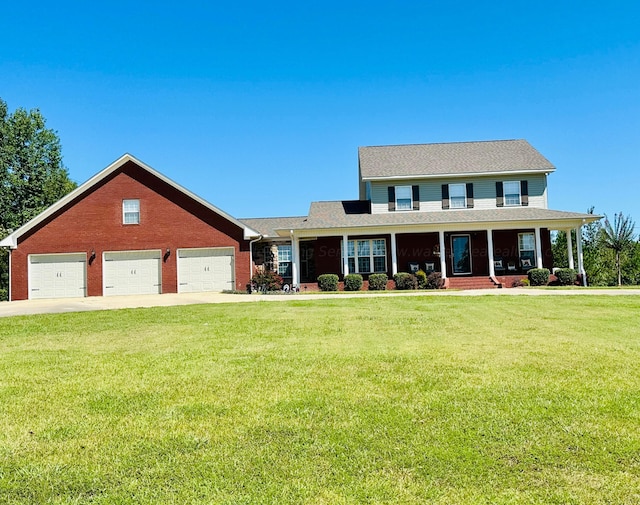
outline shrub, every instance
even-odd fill
[[[548,269],[544,268],[531,268],[528,273],[528,278],[530,282],[531,286],[543,286],[548,284],[549,280],[550,273]]]
[[[425,289],[427,286],[427,274],[422,270],[418,270],[415,274],[415,276],[417,280],[417,285],[418,289]]]
[[[355,274],[349,274],[345,276],[344,281],[344,291],[359,291],[362,287],[363,283],[363,279],[362,275],[353,273]]]
[[[426,283],[426,289],[440,289],[444,286],[444,282],[442,276],[440,272],[432,272],[427,276]]]
[[[515,280],[513,281],[512,286],[513,287],[521,287],[530,286],[530,282],[528,278],[521,278],[523,279]]]
[[[577,276],[575,269],[565,268],[561,268],[555,271],[555,275],[557,278],[559,284],[564,286],[576,284],[575,283]]]
[[[394,275],[394,280],[396,285],[396,289],[401,290],[410,290],[417,289],[417,280],[416,276],[410,273],[400,272]]]
[[[379,273],[375,274],[371,274],[369,277],[369,285],[368,289],[371,291],[386,290],[387,282],[388,282],[388,278],[387,274],[383,273]]]
[[[0,288],[0,301],[7,301],[8,299],[8,289],[4,288]]]
[[[338,285],[339,279],[338,275],[334,274],[323,274],[318,277],[317,281],[320,291],[338,291]]]
[[[256,273],[251,280],[251,284],[253,289],[264,292],[275,291],[281,291],[283,284],[283,278],[276,273],[272,271],[267,270]]]

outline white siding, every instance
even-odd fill
[[[398,182],[371,182],[371,199],[372,213],[388,213],[388,185],[419,185],[420,191],[420,210],[430,212],[439,211],[450,212],[456,210],[442,210],[442,198],[441,185],[446,184],[465,183],[472,182],[474,186],[474,209],[491,209],[496,208],[496,181],[528,180],[529,206],[539,208],[547,208],[546,187],[546,176],[542,174],[536,175],[502,177],[476,177],[471,179],[457,178],[449,178],[422,180],[410,180]]]

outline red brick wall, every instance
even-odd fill
[[[93,249],[96,253],[96,258],[91,264],[87,263],[87,295],[92,296],[102,296],[102,252],[107,251],[158,249],[164,253],[168,247],[172,253],[162,264],[162,293],[177,292],[177,248],[219,247],[235,247],[236,288],[243,289],[250,277],[250,263],[249,243],[243,239],[243,230],[237,226],[131,162],[129,162],[80,198],[22,237],[16,250],[12,251],[12,300],[28,299],[28,254],[86,252],[88,257]],[[140,225],[122,225],[122,199],[140,199]]]

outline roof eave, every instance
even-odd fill
[[[397,175],[387,176],[363,176],[360,178],[364,181],[389,180],[405,180],[445,178],[462,178],[486,176],[524,175],[536,175],[543,174],[547,175],[557,169],[554,167],[549,167],[549,168],[503,171],[481,172],[469,172],[454,174],[455,173],[433,174]]]

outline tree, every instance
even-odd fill
[[[614,221],[613,226],[605,214],[604,225],[601,230],[600,236],[603,246],[611,250],[615,253],[615,260],[618,286],[622,286],[622,267],[621,262],[622,254],[631,248],[634,240],[634,231],[635,225],[630,216],[624,216],[622,212],[614,215]]]
[[[62,165],[61,145],[56,131],[46,128],[46,121],[38,109],[27,110],[20,108],[10,114],[6,103],[0,98],[0,235],[4,237],[31,219],[75,188],[76,184],[69,179],[68,170]],[[3,250],[0,254],[0,299],[6,299],[6,291],[8,287],[8,271],[7,252]]]

